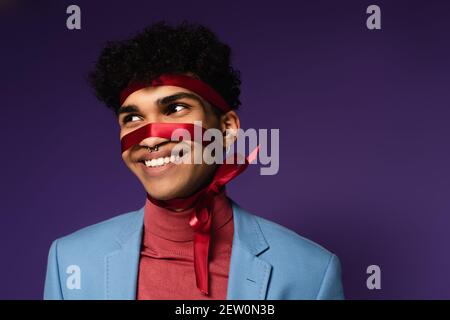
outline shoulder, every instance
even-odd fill
[[[341,266],[338,257],[332,252],[315,242],[302,236],[296,232],[280,224],[252,213],[243,212],[255,220],[261,231],[262,236],[268,245],[267,249],[258,256],[272,265],[272,271],[271,280],[272,292],[277,292],[277,297],[301,299],[340,299],[344,298],[341,280]]]
[[[44,299],[97,299],[104,296],[104,288],[101,280],[105,278],[105,258],[114,253],[122,247],[123,240],[139,231],[142,224],[142,209],[121,214],[112,218],[81,229],[66,236],[54,240],[50,248],[48,259],[44,295]],[[85,290],[74,290],[70,289],[67,281],[81,281],[81,274],[83,274],[82,286]]]
[[[59,238],[54,241],[54,245],[73,253],[77,251],[98,251],[103,249],[106,251],[114,249],[118,241],[125,231],[134,230],[132,226],[139,226],[140,222],[142,219],[142,210],[132,211],[120,214],[114,217],[80,229],[65,236]]]
[[[239,238],[246,238],[249,242],[258,244],[258,246],[264,246],[268,248],[264,251],[265,255],[289,256],[291,260],[296,257],[309,258],[304,260],[312,261],[320,264],[326,263],[334,254],[317,243],[302,236],[293,230],[273,221],[262,217],[241,207],[239,204],[232,200],[232,204],[235,212],[236,221],[235,226],[238,230]]]
[[[282,249],[287,252],[294,252],[298,256],[307,257],[318,263],[326,263],[331,257],[334,254],[321,245],[309,239],[302,236],[293,230],[275,222],[253,214],[271,248],[274,249]]]

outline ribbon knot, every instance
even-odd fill
[[[207,233],[210,231],[211,223],[211,212],[213,211],[212,206],[212,200],[213,196],[206,195],[204,199],[203,203],[199,203],[194,209],[191,216],[189,224],[196,232]]]

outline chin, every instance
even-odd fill
[[[145,186],[146,192],[153,198],[159,200],[169,200],[171,199],[180,197],[181,193],[176,190],[173,189],[173,185],[171,188],[166,188],[158,186],[155,187]]]

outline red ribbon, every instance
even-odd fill
[[[142,81],[132,81],[120,94],[120,104],[122,105],[128,96],[138,90],[151,86],[161,86],[165,85],[170,86],[178,86],[189,90],[199,95],[224,112],[228,112],[232,109],[225,101],[218,92],[204,82],[199,79],[193,78],[193,77],[181,74],[163,74],[158,77],[148,82]]]
[[[124,152],[133,146],[138,144],[146,138],[151,137],[158,137],[163,138],[174,141],[172,138],[172,136],[178,129],[187,131],[189,134],[191,139],[190,140],[194,141],[196,128],[200,131],[201,135],[200,139],[202,137],[206,129],[201,126],[197,126],[192,123],[149,123],[123,136],[121,140],[121,152]],[[178,133],[175,135],[179,136],[179,141],[183,140],[183,135]],[[207,144],[211,141],[205,141],[201,140],[202,144]]]

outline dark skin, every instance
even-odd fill
[[[202,126],[206,128],[216,128],[224,132],[228,130],[236,130],[240,128],[239,118],[235,111],[230,111],[224,114],[218,115],[210,104],[198,95],[191,91],[180,87],[170,86],[157,86],[138,90],[129,95],[120,108],[118,114],[118,120],[120,127],[120,138],[134,130],[149,123],[163,122],[180,123],[194,123],[194,121],[202,121]],[[205,186],[211,181],[217,165],[204,163],[198,164],[193,163],[193,151],[194,145],[191,141],[189,147],[190,151],[183,157],[191,157],[191,163],[183,163],[175,164],[171,162],[155,167],[148,167],[140,160],[144,157],[149,157],[148,147],[158,146],[158,151],[150,153],[155,160],[170,157],[170,152],[177,142],[158,137],[150,137],[145,139],[139,144],[125,151],[122,156],[127,167],[135,174],[151,197],[160,200],[167,200],[180,197],[188,197]],[[227,146],[234,142],[235,137],[224,137],[223,144]],[[186,208],[177,208],[181,210]]]

